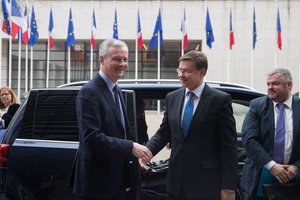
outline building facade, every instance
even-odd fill
[[[182,42],[181,23],[183,16],[183,6],[186,12],[186,24],[189,41],[189,45],[187,51],[196,49],[204,52],[208,55],[209,66],[206,80],[230,82],[246,85],[261,91],[266,91],[266,73],[276,67],[286,67],[292,72],[294,80],[293,93],[297,93],[299,89],[300,44],[300,0],[282,0],[278,1],[266,0],[222,0],[200,1],[193,0],[179,1],[151,1],[147,0],[133,1],[126,0],[114,1],[107,1],[103,0],[95,1],[76,0],[72,1],[28,1],[28,12],[30,17],[33,5],[35,12],[39,35],[39,39],[32,49],[33,59],[33,75],[30,74],[30,61],[31,48],[28,46],[28,70],[25,69],[26,64],[26,47],[22,43],[20,52],[17,39],[12,39],[11,52],[12,62],[11,87],[22,94],[26,90],[25,86],[32,79],[32,88],[39,88],[46,87],[46,77],[47,60],[49,56],[49,87],[55,87],[68,82],[68,51],[65,44],[67,36],[69,16],[69,9],[72,8],[73,21],[76,44],[71,47],[71,65],[70,81],[89,80],[91,67],[91,48],[90,43],[93,8],[95,11],[97,31],[96,36],[97,47],[105,39],[113,37],[113,28],[115,9],[117,14],[119,39],[123,40],[129,44],[129,67],[124,79],[177,79],[178,57],[182,54],[181,49]],[[10,48],[8,36],[2,32],[2,45],[1,86],[8,85],[10,76],[9,70]],[[161,12],[163,31],[163,43],[160,48],[146,49],[153,34],[159,8]],[[54,47],[47,53],[49,14],[52,6],[54,26]],[[205,28],[208,9],[215,40],[210,49],[206,44],[206,33]],[[137,29],[137,12],[138,8],[140,13],[141,27],[145,48],[136,50]],[[229,46],[229,36],[230,8],[232,15],[232,25],[235,43],[230,51]],[[278,11],[280,19],[282,42],[282,49],[278,49],[277,38]],[[98,52],[95,48],[93,52],[93,74],[99,70],[98,60]],[[253,14],[255,8],[257,40],[253,49]],[[27,1],[18,1],[23,12]],[[29,75],[27,82],[25,74]],[[160,53],[158,59],[158,49]]]

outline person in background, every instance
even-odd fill
[[[267,94],[269,95],[255,99],[250,102],[250,106],[243,123],[242,132],[242,140],[247,153],[241,179],[241,184],[244,200],[266,199],[266,196],[263,191],[263,184],[284,183],[292,182],[297,179],[300,180],[299,174],[300,164],[300,98],[291,95],[293,84],[291,73],[287,69],[281,68],[277,68],[267,74]]]
[[[178,76],[181,82],[182,88],[170,93],[166,97],[166,107],[161,125],[155,135],[147,142],[146,145],[155,156],[168,142],[172,144],[167,179],[167,190],[169,200],[234,200],[237,186],[238,176],[237,146],[237,137],[233,113],[231,95],[212,88],[205,83],[204,78],[207,72],[208,66],[207,58],[204,53],[197,51],[191,51],[179,58],[179,66],[177,69]],[[141,167],[147,169],[146,163],[140,161]]]
[[[109,39],[103,41],[99,48],[99,53],[100,71],[87,83],[83,86],[78,94],[76,103],[79,133],[79,145],[75,161],[74,179],[73,190],[78,200],[126,200],[126,193],[132,185],[131,178],[135,171],[131,171],[132,165],[131,159],[134,156],[143,160],[149,160],[152,156],[151,152],[144,146],[132,141],[132,139],[129,134],[129,124],[121,91],[116,83],[119,79],[123,77],[128,65],[128,46],[121,40]]]
[[[149,139],[148,136],[148,128],[145,115],[145,103],[143,99],[141,99],[137,98],[136,102],[136,106],[137,114],[136,112],[137,124],[137,128],[138,140],[139,144],[146,144],[146,141],[147,143]]]
[[[6,129],[8,126],[11,120],[18,109],[20,105],[20,101],[17,97],[16,95],[11,88],[7,87],[2,87],[0,90],[0,99],[1,97],[0,106],[0,119],[1,119],[0,123],[0,127]]]

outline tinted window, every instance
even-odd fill
[[[18,138],[29,139],[55,140],[78,141],[78,132],[76,112],[76,108],[75,104],[78,91],[76,90],[49,90],[45,91],[33,91],[31,92],[27,102],[26,109],[24,113],[20,128],[20,133]]]

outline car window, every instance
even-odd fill
[[[145,117],[148,129],[147,130],[149,138],[151,138],[155,133],[158,129],[161,123],[163,117],[163,113],[165,108],[165,100],[149,99],[144,99],[145,105]],[[236,130],[239,136],[240,136],[241,131],[243,122],[246,114],[249,108],[248,106],[248,102],[240,101],[233,101],[232,105],[233,109],[233,113],[236,123]],[[165,160],[165,159],[169,158],[170,154],[170,150],[165,147],[165,148],[156,155],[153,159],[153,161]],[[158,111],[157,107],[160,107],[160,111]]]
[[[78,130],[77,123],[76,108],[75,104],[78,91],[76,90],[49,90],[45,91],[35,91],[31,92],[28,98],[26,109],[23,116],[19,130],[18,138],[27,139],[54,140],[74,141],[78,141]]]
[[[238,134],[241,133],[242,125],[246,114],[249,108],[248,106],[241,104],[233,102],[232,105],[233,109],[233,113],[236,123],[236,130]]]

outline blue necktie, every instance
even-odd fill
[[[185,138],[187,134],[192,120],[194,107],[194,103],[193,99],[194,93],[192,92],[188,92],[189,98],[186,104],[183,116],[182,123],[182,127],[184,136]]]
[[[284,158],[285,140],[285,117],[284,119],[285,111],[285,104],[281,103],[278,103],[276,106],[278,109],[277,121],[276,125],[274,145],[273,154],[273,160],[277,163],[284,164]]]

